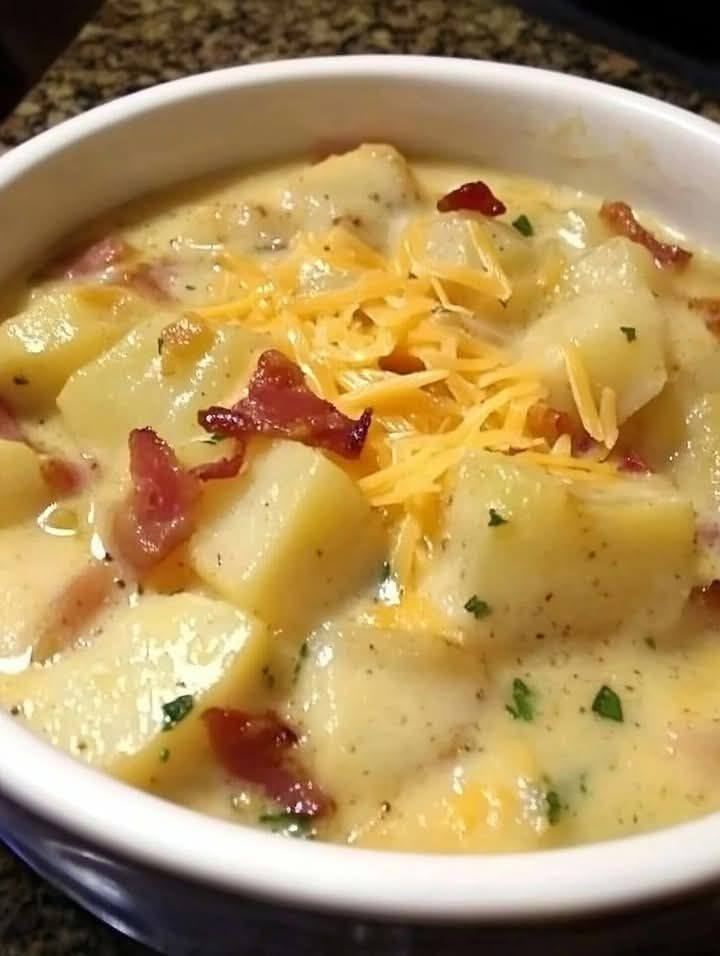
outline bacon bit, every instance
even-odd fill
[[[706,326],[714,335],[720,337],[720,298],[704,297],[693,297],[688,300],[688,305],[691,310],[701,312]]]
[[[267,796],[279,803],[285,812],[316,817],[332,812],[335,804],[310,778],[290,753],[298,741],[297,734],[271,711],[256,716],[236,709],[210,708],[201,715],[206,725],[213,751],[226,772],[247,782],[261,787]]]
[[[262,353],[249,384],[247,396],[230,408],[215,406],[199,412],[198,420],[201,427],[213,434],[243,438],[251,434],[257,434],[280,437],[329,450],[349,459],[357,458],[361,453],[371,423],[372,409],[366,409],[358,420],[350,419],[332,405],[308,389],[299,366],[275,349]]]
[[[194,528],[194,506],[198,497],[200,487],[195,477],[184,470],[171,447],[150,428],[134,429],[129,435],[130,467],[133,489],[128,499],[118,510],[115,516],[113,534],[115,546],[123,559],[137,571],[147,571],[191,535]]]
[[[648,464],[637,452],[631,450],[622,453],[622,457],[618,466],[618,471],[629,473],[639,473],[652,474],[653,470]]]
[[[570,435],[573,454],[581,455],[588,452],[593,447],[593,439],[570,415],[549,406],[543,402],[537,402],[529,409],[527,417],[527,425],[531,434],[546,441],[551,448],[562,434]]]
[[[720,580],[716,579],[706,586],[692,588],[690,598],[693,602],[709,611],[715,612],[720,611]]]
[[[25,438],[19,425],[12,411],[4,401],[0,398],[0,438],[9,441],[25,442]]]
[[[381,369],[401,375],[424,371],[426,367],[424,362],[420,358],[402,350],[396,349],[388,355],[380,358],[378,364]]]
[[[74,250],[51,263],[43,274],[49,277],[59,277],[70,279],[85,277],[102,272],[109,267],[129,258],[134,252],[133,248],[125,241],[112,236],[108,236]]]
[[[489,217],[495,217],[506,213],[506,205],[495,196],[487,185],[482,181],[475,181],[466,183],[451,191],[437,201],[436,207],[439,212],[461,211],[475,211]]]
[[[190,469],[190,474],[201,481],[232,478],[238,475],[242,467],[245,457],[246,446],[244,441],[236,438],[234,455],[228,457],[224,457],[211,462],[196,465]]]
[[[175,301],[175,297],[171,293],[168,287],[169,281],[173,274],[172,270],[168,264],[162,261],[150,263],[141,263],[135,268],[125,273],[123,278],[126,285],[140,294],[154,300],[160,304],[165,304]]]
[[[98,613],[106,602],[113,589],[114,572],[109,565],[98,562],[93,562],[71,580],[64,590],[52,604],[46,617],[33,653],[33,659],[41,661],[71,646]]]
[[[624,236],[631,241],[644,246],[651,253],[658,268],[672,267],[683,268],[692,257],[692,253],[675,244],[666,243],[659,240],[639,223],[635,217],[631,207],[627,203],[620,201],[606,202],[602,204],[599,215],[601,219],[617,234]]]
[[[52,456],[41,460],[40,466],[43,477],[53,493],[58,498],[68,497],[81,491],[86,485],[88,477],[87,469],[83,465],[61,458]]]

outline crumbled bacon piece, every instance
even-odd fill
[[[479,181],[466,183],[449,192],[437,201],[436,207],[439,212],[462,211],[475,211],[489,217],[496,217],[506,212],[506,205],[494,195],[486,183]]]
[[[630,450],[623,452],[617,469],[622,472],[633,473],[643,473],[648,474],[652,473],[652,469],[644,459],[635,451]]]
[[[75,250],[51,263],[46,274],[52,277],[60,277],[68,279],[80,278],[103,272],[108,268],[130,257],[133,252],[132,247],[124,240],[111,236],[107,236]]]
[[[631,207],[626,203],[621,201],[605,202],[601,205],[600,217],[614,232],[625,237],[631,241],[644,246],[652,255],[656,264],[659,268],[674,267],[680,268],[686,265],[692,257],[692,253],[675,244],[662,242],[640,224],[635,217]]]
[[[137,571],[146,571],[190,536],[194,527],[194,507],[200,487],[195,477],[183,469],[172,449],[150,428],[134,429],[129,435],[130,469],[133,487],[128,499],[116,512],[113,531],[114,543],[122,558]]]
[[[171,278],[173,274],[171,267],[166,262],[143,262],[124,274],[123,280],[126,285],[140,294],[154,300],[160,304],[166,304],[174,301],[174,297],[171,293],[169,287]]]
[[[693,297],[688,300],[688,305],[691,310],[701,312],[706,326],[714,335],[720,337],[720,298],[706,297]]]
[[[309,776],[293,757],[292,752],[298,741],[297,734],[271,711],[257,715],[234,709],[212,708],[204,712],[203,717],[213,751],[226,772],[260,788],[283,808],[285,812],[317,817],[332,811],[334,803]]]
[[[720,580],[715,580],[705,586],[692,588],[691,598],[695,604],[699,605],[710,611],[716,612],[720,610]]]
[[[88,476],[87,469],[81,464],[54,456],[41,460],[41,471],[44,479],[56,497],[63,498],[77,493],[85,487]]]
[[[93,562],[71,580],[67,586],[51,605],[41,628],[33,656],[35,660],[43,660],[72,645],[105,604],[113,589],[114,573],[109,565],[98,562]]]
[[[244,462],[246,446],[244,442],[236,439],[233,455],[197,465],[190,469],[190,474],[201,481],[232,478],[238,475]]]
[[[529,409],[527,417],[527,427],[531,434],[546,441],[551,448],[562,434],[570,435],[573,454],[584,454],[593,446],[593,441],[590,435],[568,414],[551,407],[543,402],[537,402]]]
[[[15,416],[9,407],[0,398],[0,438],[9,441],[16,441],[21,442],[26,441]]]
[[[251,434],[257,434],[280,437],[329,450],[349,459],[357,458],[361,452],[371,423],[372,411],[367,408],[358,420],[350,419],[331,404],[310,391],[298,366],[277,350],[268,350],[261,355],[248,387],[248,395],[230,408],[215,406],[199,412],[198,421],[203,428],[213,434],[243,438]]]

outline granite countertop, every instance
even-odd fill
[[[394,52],[475,57],[542,66],[611,82],[653,95],[720,120],[720,101],[691,88],[682,80],[646,66],[624,55],[528,16],[515,6],[487,0],[220,0],[109,0],[0,129],[0,144],[12,147],[50,125],[113,97],[190,73],[240,63],[297,56],[379,52]],[[0,848],[0,953],[5,956],[120,956],[147,952],[103,927],[31,873],[7,851]]]

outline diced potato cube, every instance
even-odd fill
[[[0,439],[0,473],[2,477],[2,494],[0,498],[0,527],[19,522],[32,515],[37,515],[41,509],[49,500],[49,493],[41,473],[38,456],[34,451],[22,442]]]
[[[31,524],[2,528],[0,534],[0,658],[13,658],[29,653],[42,636],[44,620],[49,608],[75,576],[89,563],[88,544],[77,537],[61,537],[48,534]]]
[[[100,307],[80,289],[66,288],[53,288],[35,295],[26,310],[0,324],[0,397],[21,413],[37,413],[49,408],[71,374],[113,344],[126,331],[133,295],[119,290],[106,290],[106,304]]]
[[[297,443],[277,442],[257,453],[246,473],[233,481],[218,482],[207,489],[198,528],[190,543],[190,559],[198,575],[221,595],[256,614],[273,626],[296,626],[318,614],[326,615],[335,602],[378,573],[384,554],[383,536],[366,499],[348,476],[320,452]]]
[[[6,707],[19,708],[19,719],[54,745],[136,786],[148,788],[181,774],[206,750],[206,738],[201,716],[206,707],[239,705],[259,675],[269,646],[265,626],[227,604],[192,593],[169,596],[146,594],[136,607],[125,606],[108,613],[103,632],[90,642],[0,683],[0,698]]]
[[[338,223],[355,232],[374,246],[385,247],[390,239],[389,231],[393,215],[411,206],[417,199],[417,188],[405,159],[391,146],[380,144],[364,144],[349,152],[332,156],[299,172],[290,183],[283,206],[292,210],[298,226],[302,230],[322,234]]]
[[[475,739],[486,679],[482,657],[435,634],[382,630],[350,624],[333,624],[318,630],[309,642],[307,655],[302,661],[290,708],[291,721],[303,730],[303,757],[322,784],[331,789],[342,812],[345,827],[356,816],[352,807],[367,808],[368,801],[392,799],[404,780],[427,764]]]
[[[612,635],[648,627],[650,634],[671,626],[679,616],[690,589],[694,551],[694,519],[692,505],[661,478],[623,478],[594,488],[588,481],[570,485],[531,464],[490,453],[472,453],[462,463],[445,527],[444,548],[425,584],[432,597],[471,632],[502,641],[545,635]],[[490,508],[506,518],[506,524],[489,525]],[[482,602],[476,615],[464,606],[474,596]]]
[[[622,289],[629,291],[647,290],[653,286],[656,270],[651,256],[643,247],[623,237],[615,237],[591,249],[568,268],[562,284],[561,295],[568,297],[593,293],[604,292],[609,289]]]
[[[165,329],[177,325],[177,316],[162,315],[135,327],[116,345],[72,376],[58,398],[58,404],[67,425],[80,446],[93,451],[101,458],[126,443],[128,434],[133,428],[151,426],[173,447],[201,433],[196,419],[198,410],[221,401],[234,394],[250,375],[253,358],[263,346],[263,338],[236,325],[225,325],[212,329],[207,350],[198,358],[189,348],[184,362],[180,350],[175,350],[171,362],[163,363],[161,339]]]
[[[618,422],[623,422],[660,392],[666,381],[664,315],[648,289],[628,290],[616,285],[601,292],[588,292],[556,304],[530,327],[521,344],[521,357],[537,366],[549,387],[551,405],[572,412],[575,407],[561,349],[570,342],[576,346],[588,373],[597,405],[604,387],[612,388],[616,394]]]
[[[690,497],[697,511],[701,512],[711,510],[716,514],[720,505],[720,393],[715,392],[704,396],[690,408],[686,420],[686,442],[674,464],[674,474],[678,487]]]

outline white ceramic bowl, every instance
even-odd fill
[[[492,63],[421,58],[368,56],[282,62],[230,69],[177,81],[113,102],[52,129],[0,159],[0,272],[7,274],[89,216],[157,187],[216,169],[305,154],[319,143],[386,139],[408,153],[470,159],[623,198],[649,208],[698,241],[713,245],[717,228],[716,198],[720,193],[720,126],[651,99],[566,75]],[[3,715],[0,719],[0,752],[2,756],[0,825],[5,839],[40,871],[117,926],[173,952],[224,953],[253,952],[253,933],[264,935],[280,911],[257,900],[291,909],[296,943],[310,923],[300,914],[321,910],[359,916],[362,933],[381,932],[373,919],[484,924],[595,913],[695,889],[720,876],[720,814],[657,833],[597,845],[510,856],[399,855],[291,840],[194,814],[126,787],[55,751]],[[325,927],[343,925],[326,916]]]

